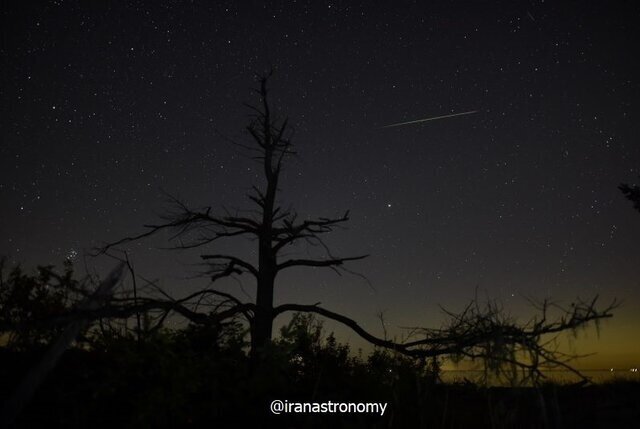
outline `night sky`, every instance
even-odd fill
[[[166,209],[166,192],[196,207],[251,208],[244,194],[262,179],[259,167],[226,140],[250,141],[244,130],[249,113],[243,102],[255,103],[253,74],[273,68],[272,101],[279,115],[290,117],[298,157],[289,161],[281,181],[281,201],[305,216],[334,216],[352,210],[348,227],[326,238],[336,256],[372,255],[348,267],[370,279],[318,269],[298,269],[278,278],[275,302],[317,303],[350,316],[379,336],[383,332],[376,314],[382,311],[390,333],[401,337],[400,326],[439,326],[443,317],[438,305],[457,311],[476,295],[499,299],[513,316],[527,316],[527,300],[548,298],[567,304],[578,296],[588,299],[599,293],[604,305],[616,297],[624,303],[614,320],[604,323],[599,340],[594,329],[575,343],[579,352],[599,352],[582,367],[638,366],[640,359],[640,247],[640,215],[616,187],[622,182],[637,183],[640,172],[640,56],[638,51],[640,7],[632,1],[387,2],[305,1],[264,4],[257,2],[102,2],[58,1],[38,3],[3,2],[0,176],[0,254],[30,267],[73,259],[80,274],[87,268],[105,274],[114,262],[107,258],[84,258],[91,248],[143,230],[142,225],[155,222]],[[176,296],[207,283],[198,277],[197,253],[166,251],[168,233],[127,247],[139,273],[158,281]],[[255,260],[255,243],[228,241],[217,248]],[[245,278],[241,285],[231,280],[219,286],[247,300],[255,286]],[[392,128],[381,128],[389,124],[470,111],[477,113]],[[358,347],[364,345],[352,332],[336,327],[340,339]],[[300,247],[291,250],[318,255],[317,250]]]

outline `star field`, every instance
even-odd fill
[[[262,178],[260,168],[227,139],[248,142],[244,129],[249,113],[242,102],[253,102],[253,74],[273,67],[272,98],[277,114],[290,117],[298,157],[289,161],[281,181],[281,200],[305,215],[330,216],[352,211],[348,229],[335,232],[327,241],[336,255],[371,254],[369,258],[349,267],[370,279],[302,268],[278,279],[276,302],[317,303],[351,316],[373,331],[380,327],[375,314],[383,310],[391,331],[400,335],[400,326],[438,325],[442,317],[437,304],[456,311],[476,294],[501,299],[514,315],[527,314],[526,298],[567,300],[599,294],[606,302],[616,296],[625,303],[597,341],[594,333],[581,351],[598,351],[605,361],[638,362],[640,346],[631,340],[640,326],[640,269],[639,258],[640,218],[616,187],[622,182],[633,183],[640,173],[639,66],[637,47],[639,7],[631,2],[552,2],[546,1],[422,3],[320,2],[123,2],[103,4],[57,1],[3,6],[2,138],[0,157],[0,253],[27,265],[58,263],[72,257],[82,272],[86,250],[141,230],[143,224],[154,223],[166,208],[165,192],[196,206],[249,208],[245,193]],[[194,287],[197,253],[164,251],[169,234],[128,246],[139,271],[177,295]],[[386,129],[384,125],[474,110],[476,114]],[[221,248],[256,258],[252,244],[228,241]],[[253,296],[253,284],[223,283],[224,289]],[[112,261],[89,258],[86,265],[106,270]],[[343,332],[344,339],[358,343],[353,334]]]

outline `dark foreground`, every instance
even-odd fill
[[[17,427],[210,427],[281,427],[384,428],[392,427],[437,428],[631,428],[640,425],[640,383],[622,381],[581,387],[550,385],[539,388],[482,388],[472,384],[440,384],[430,374],[418,371],[409,361],[383,353],[375,353],[366,360],[349,357],[348,348],[331,342],[317,350],[309,344],[295,344],[297,351],[280,347],[274,348],[273,359],[258,373],[250,374],[246,357],[232,348],[216,349],[199,348],[196,343],[156,342],[142,344],[126,341],[111,343],[108,349],[87,351],[76,349],[67,352],[17,422]],[[292,402],[388,402],[385,414],[323,414],[271,415],[268,404],[275,399]],[[41,352],[19,352],[0,349],[0,400],[4,403],[26,372],[41,357]]]

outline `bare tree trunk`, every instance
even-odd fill
[[[264,143],[263,167],[266,180],[266,187],[262,207],[262,221],[259,234],[259,273],[257,281],[256,308],[252,337],[251,360],[254,366],[261,360],[265,348],[272,340],[274,282],[277,271],[276,253],[272,245],[275,202],[280,171],[280,163],[273,159],[276,154],[275,149],[279,141],[274,138],[269,107],[267,103],[266,78],[261,81],[261,91],[264,109],[264,115],[262,123],[262,128]]]
[[[274,315],[273,310],[273,300],[274,280],[272,275],[269,279],[266,275],[258,284],[254,323],[251,340],[251,356],[253,364],[257,364],[261,359],[262,354],[265,348],[270,342],[272,338],[272,328]]]

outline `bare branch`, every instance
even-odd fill
[[[233,270],[235,265],[237,265],[243,268],[249,272],[257,278],[259,274],[257,269],[251,264],[237,257],[226,255],[216,254],[208,255],[204,254],[206,255],[201,255],[201,259],[206,260],[220,260],[229,261],[230,265],[229,264],[228,269]]]
[[[317,305],[284,304],[273,309],[276,315],[289,311],[306,312],[315,313],[339,322],[350,328],[371,344],[398,352],[405,355],[421,359],[446,355],[456,360],[462,357],[473,359],[482,359],[487,369],[500,376],[512,376],[504,370],[505,365],[520,368],[525,375],[524,380],[536,383],[543,377],[542,370],[552,368],[569,370],[584,381],[589,379],[568,363],[579,356],[565,354],[553,347],[556,341],[542,341],[543,337],[584,327],[593,322],[612,317],[611,311],[618,306],[615,301],[603,309],[596,309],[597,297],[587,303],[579,302],[573,305],[571,311],[561,314],[556,320],[548,320],[545,309],[541,318],[534,323],[519,325],[510,319],[496,303],[490,302],[482,309],[474,299],[460,314],[446,313],[451,317],[448,325],[441,329],[430,329],[412,328],[411,333],[423,337],[416,340],[400,343],[391,341],[377,337],[366,331],[353,320],[343,315],[322,308]]]
[[[274,315],[278,315],[288,311],[303,312],[307,312],[319,314],[333,320],[335,320],[350,328],[367,341],[374,345],[401,352],[401,353],[409,355],[416,355],[411,351],[407,350],[404,345],[381,339],[370,334],[365,330],[356,322],[352,319],[338,313],[333,312],[318,306],[318,304],[314,305],[292,304],[283,304],[273,309]]]
[[[282,220],[282,226],[273,229],[273,233],[275,244],[273,249],[277,252],[287,245],[299,239],[316,238],[318,234],[332,232],[336,226],[349,220],[349,212],[347,211],[341,218],[321,218],[314,220],[307,220],[297,224],[295,222],[297,216],[294,214]]]
[[[337,267],[342,265],[346,262],[364,259],[370,255],[360,255],[362,256],[339,258],[335,258],[323,260],[305,259],[291,259],[277,265],[277,270],[280,271],[290,267],[296,266],[319,267]]]

